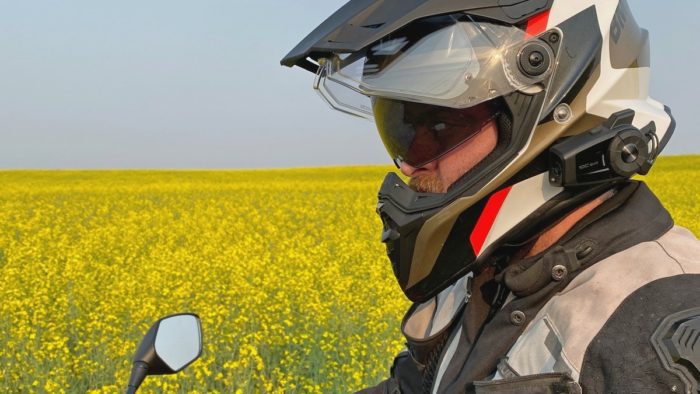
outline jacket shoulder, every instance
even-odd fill
[[[676,261],[681,269],[686,273],[700,273],[700,242],[692,232],[685,228],[679,226],[675,226],[660,238],[656,241],[670,258]]]
[[[626,298],[593,339],[586,351],[580,377],[580,384],[590,392],[696,392],[700,387],[700,348],[697,344],[700,333],[700,274],[684,274],[654,281],[642,287]]]
[[[532,320],[507,355],[507,367],[519,375],[526,375],[557,372],[569,373],[574,379],[578,379],[582,370],[586,353],[596,337],[612,317],[620,311],[621,306],[630,297],[636,297],[635,293],[646,286],[657,281],[667,279],[672,283],[687,275],[700,278],[700,269],[700,242],[687,230],[680,227],[675,227],[654,241],[641,243],[613,255],[586,269],[571,281],[565,289],[550,299]],[[687,294],[694,302],[700,304],[700,286],[695,295]],[[651,301],[661,304],[660,310],[669,309],[664,298]]]
[[[700,241],[687,229],[676,226],[654,242],[669,260],[643,259],[638,269],[647,270],[653,269],[650,265],[668,266],[669,272],[675,271],[670,268],[675,265],[680,272],[675,275],[662,276],[640,287],[626,297],[592,339],[585,352],[580,378],[581,385],[591,392],[612,392],[629,391],[652,392],[695,392],[700,389],[700,346],[695,346],[700,335]],[[653,245],[640,245],[639,252],[653,254]]]

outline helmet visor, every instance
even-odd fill
[[[455,108],[466,108],[520,90],[528,88],[542,81],[548,73],[544,72],[537,79],[525,78],[518,71],[518,53],[525,41],[529,38],[523,30],[515,26],[477,20],[466,14],[453,14],[427,18],[416,21],[359,52],[339,55],[324,61],[317,86],[343,87],[363,96],[353,100],[339,100],[339,96],[350,97],[346,94],[334,93],[332,98],[339,106],[360,109],[358,115],[367,117],[367,97],[385,97]]]
[[[381,98],[373,98],[374,118],[382,141],[397,167],[403,162],[415,167],[420,167],[444,155],[472,138],[500,113],[493,102],[486,102],[470,108],[459,109]]]

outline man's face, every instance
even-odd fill
[[[415,190],[420,192],[445,193],[451,185],[485,158],[495,149],[498,139],[498,131],[496,121],[492,119],[472,137],[444,155],[432,161],[417,168],[402,161],[400,168],[401,172],[410,179],[409,185]]]
[[[498,139],[497,117],[500,113],[496,102],[492,101],[483,102],[467,108],[455,108],[376,97],[373,101],[373,110],[378,130],[388,152],[405,176],[410,178],[409,186],[420,192],[445,193],[453,183],[474,167],[495,149]]]

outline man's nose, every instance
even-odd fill
[[[423,173],[433,172],[437,167],[437,159],[423,165],[419,167],[414,167],[409,164],[405,162],[401,162],[399,168],[402,173],[406,176],[410,178],[419,175]]]

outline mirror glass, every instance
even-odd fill
[[[199,319],[193,315],[184,314],[169,317],[162,320],[157,331],[155,341],[155,350],[157,355],[174,371],[178,371],[197,358],[198,358],[201,352],[201,329]]]

